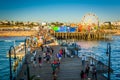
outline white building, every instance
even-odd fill
[[[120,21],[114,21],[116,22],[111,22],[111,24],[116,26],[120,26]]]

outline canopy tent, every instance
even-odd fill
[[[70,27],[70,32],[76,32],[76,28],[74,27]]]
[[[57,26],[53,26],[52,28],[55,32],[59,32],[60,28]]]
[[[51,29],[55,31],[56,32],[75,32],[77,30],[76,27],[64,26],[59,26],[61,27],[57,26],[51,26]]]
[[[67,32],[67,27],[65,26],[61,26],[59,32]]]

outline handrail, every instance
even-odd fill
[[[24,62],[25,62],[25,56],[23,58],[21,62],[18,62],[18,66],[13,68],[16,68],[14,73],[11,71],[12,73],[10,73],[11,75],[10,75],[10,79],[12,80],[13,78],[16,78],[21,69],[21,68]],[[28,39],[26,38],[25,40],[0,40],[0,41],[8,41],[8,42],[14,42],[14,45],[15,45],[15,42],[25,42],[25,44],[23,44],[25,46],[25,49],[27,46],[26,46],[26,39]],[[14,56],[16,58],[16,50],[15,50],[16,49],[16,46],[12,46],[10,47],[9,54],[11,58],[11,52],[12,50],[14,50]],[[10,64],[10,70],[12,68]],[[9,58],[11,63],[11,59]],[[10,50],[11,50],[11,51]],[[25,52],[26,53],[26,52]]]

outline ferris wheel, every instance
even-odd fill
[[[97,26],[99,25],[99,21],[98,16],[94,15],[96,14],[90,13],[86,13],[88,14],[84,15],[81,21],[81,24],[86,25],[93,25],[93,24]]]
[[[89,14],[84,15],[81,21],[81,23],[83,27],[82,29],[86,31],[90,31],[89,32],[93,31],[97,31],[99,28],[99,20],[97,15],[96,17],[96,15],[92,13],[87,13]]]

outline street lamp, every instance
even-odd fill
[[[30,80],[29,68],[27,60],[27,54],[26,56],[27,52],[26,49],[27,51],[26,46],[27,48],[26,44],[27,40],[28,40],[26,36],[25,42],[24,46],[25,44],[25,62],[27,69],[27,80]]]
[[[11,46],[9,50],[9,59],[10,71],[10,80],[12,80],[12,70],[11,67],[12,69],[11,62],[11,51],[14,50],[14,59],[16,59],[15,47],[13,46]]]
[[[108,60],[108,80],[110,80],[110,77],[111,73],[109,72],[111,72],[110,68],[111,64],[111,44],[109,43],[107,43],[107,52],[106,53],[109,59]]]

